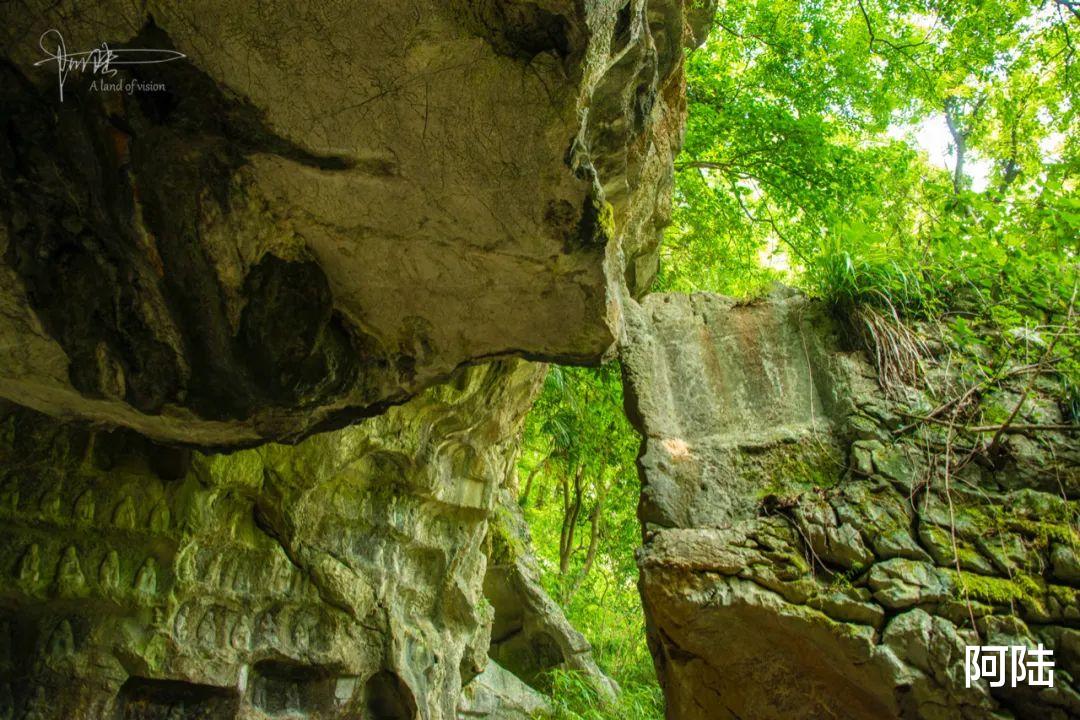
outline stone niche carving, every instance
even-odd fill
[[[296,446],[274,445],[216,455],[162,448],[129,431],[95,431],[66,427],[34,412],[6,405],[0,425],[0,689],[0,718],[58,720],[303,717],[312,720],[454,718],[463,686],[484,669],[493,612],[483,595],[489,518],[514,469],[516,435],[543,369],[518,360],[477,366],[360,426],[312,437]]]
[[[507,356],[594,362],[612,345],[620,320],[622,293],[643,291],[655,272],[659,230],[667,220],[673,156],[681,138],[684,111],[683,46],[699,42],[713,3],[696,0],[380,0],[308,7],[291,3],[33,0],[0,6],[0,121],[7,129],[0,146],[0,396],[52,415],[129,427],[158,440],[204,447],[249,447],[268,440],[296,441],[315,430],[336,428],[405,400],[466,364]],[[167,49],[184,54],[180,61],[117,67],[117,78],[164,85],[164,90],[114,94],[93,89],[90,71],[68,74],[60,101],[56,63],[41,65],[40,36],[57,29],[70,53],[97,47]]]
[[[998,469],[970,464],[944,494],[942,483],[929,483],[926,450],[894,433],[910,421],[894,412],[861,354],[845,349],[839,326],[820,305],[782,291],[766,301],[742,305],[717,295],[652,295],[630,308],[622,353],[629,415],[644,439],[640,461],[644,547],[639,555],[640,583],[652,651],[667,701],[668,717],[683,720],[862,718],[1063,720],[1079,716],[1080,599],[1075,520],[1080,509],[1080,450],[1067,433],[1045,433],[1040,444],[1013,437],[1010,460]],[[1056,669],[1054,689],[965,684],[965,645],[1039,645],[1055,651]],[[1049,423],[1063,422],[1055,403],[1034,399]]]

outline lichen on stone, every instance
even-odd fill
[[[638,562],[652,648],[670,712],[681,718],[712,718],[709,708],[723,707],[735,716],[761,718],[984,718],[1080,715],[1080,696],[1072,688],[1080,655],[1061,653],[1056,670],[1063,693],[1025,696],[1023,708],[1009,691],[964,686],[964,645],[991,640],[1007,630],[1010,644],[1034,645],[1080,621],[1075,501],[1066,484],[1049,493],[1050,480],[1073,472],[1060,463],[1019,457],[999,468],[974,465],[951,477],[941,477],[939,460],[920,443],[928,438],[900,436],[900,411],[873,380],[875,373],[837,340],[842,333],[820,306],[796,295],[778,293],[758,304],[740,305],[715,297],[651,296],[631,306],[622,357],[632,403],[629,415],[645,439],[640,466],[643,518],[665,518],[667,525],[647,533]],[[662,463],[657,438],[677,436],[696,449],[694,465]],[[845,667],[842,680],[830,669]]]

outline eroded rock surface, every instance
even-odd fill
[[[541,714],[550,712],[550,704],[546,697],[494,661],[489,660],[483,672],[468,683],[463,689],[458,718],[462,720],[531,720]]]
[[[489,534],[488,565],[484,583],[484,592],[494,612],[488,656],[534,688],[549,691],[547,672],[556,668],[575,671],[590,682],[602,698],[613,700],[619,691],[618,685],[601,670],[593,658],[592,649],[585,637],[573,627],[558,604],[542,588],[537,560],[532,550],[529,529],[514,496],[504,490],[502,500],[498,503]]]
[[[1043,433],[1038,444],[1020,435],[1010,436],[1009,458],[998,467],[970,464],[945,487],[933,472],[934,453],[897,437],[908,420],[894,413],[860,354],[845,350],[837,324],[820,307],[798,296],[781,293],[767,301],[741,306],[715,295],[652,295],[630,308],[623,352],[629,414],[644,438],[641,465],[644,547],[638,559],[650,642],[672,719],[904,719],[1069,718],[1080,716],[1080,647],[1075,520],[1080,509],[1080,455],[1073,434]],[[965,686],[964,645],[1038,645],[1055,650],[1055,688]],[[1062,423],[1054,405],[1034,403],[1041,422]]]
[[[334,428],[403,401],[467,363],[509,355],[582,361],[599,360],[618,330],[621,293],[642,291],[654,276],[659,229],[667,219],[673,157],[684,121],[682,47],[700,40],[713,3],[684,0],[389,0],[308,7],[258,2],[47,2],[6,3],[0,11],[0,121],[6,129],[0,148],[0,396],[51,414],[125,426],[157,439],[201,446],[250,446],[269,439],[294,441],[317,429]],[[69,53],[101,47],[175,50],[184,59],[146,65],[114,65],[109,82],[163,84],[162,90],[111,92],[93,88],[103,77],[72,69],[60,89],[56,63],[34,64],[56,53],[61,39]]]
[[[493,610],[483,597],[488,521],[501,488],[513,472],[516,432],[541,377],[535,365],[513,361],[476,367],[363,425],[313,437],[296,446],[271,445],[224,455],[206,455],[158,447],[130,432],[92,432],[68,429],[30,411],[5,408],[0,459],[0,718],[58,720],[303,717],[312,720],[360,717],[399,720],[454,718],[462,686],[484,671]]]

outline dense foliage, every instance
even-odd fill
[[[548,592],[559,601],[576,627],[591,640],[598,663],[624,687],[622,702],[642,710],[627,717],[652,717],[658,712],[660,700],[645,642],[644,620],[636,588],[636,569],[633,550],[641,541],[636,512],[638,489],[635,464],[638,439],[622,411],[622,386],[617,365],[612,364],[598,369],[551,367],[542,393],[527,422],[523,445],[520,502],[530,526]],[[569,673],[555,676],[556,701],[562,701],[562,717],[604,717],[605,709],[587,683]],[[584,711],[592,705],[594,714]]]
[[[678,160],[674,219],[664,243],[656,290],[713,291],[744,297],[763,295],[775,280],[794,284],[830,303],[843,316],[872,329],[867,340],[905,338],[909,322],[931,320],[946,333],[938,340],[956,351],[977,376],[971,380],[985,390],[1019,361],[1052,364],[1073,422],[1080,416],[1080,291],[1080,192],[1080,123],[1078,116],[1080,4],[1069,0],[960,0],[944,3],[921,0],[730,0],[721,4],[708,44],[688,57],[689,122],[684,150]],[[636,482],[633,465],[636,442],[622,415],[617,369],[554,369],[529,424],[521,469],[530,493],[522,498],[552,591],[598,649],[600,662],[639,699],[649,672],[634,584]],[[660,717],[658,699],[619,709],[593,710],[572,678],[564,675],[556,685],[561,717]],[[972,423],[1001,422],[989,405],[972,416]],[[936,134],[947,151],[945,158],[930,157],[927,146]],[[567,524],[578,528],[568,547]]]

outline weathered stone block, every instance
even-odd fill
[[[715,296],[656,295],[630,305],[622,352],[630,417],[644,439],[640,467],[645,546],[639,552],[640,582],[654,658],[672,720],[822,718],[933,720],[1074,717],[1078,662],[1070,629],[1078,616],[1074,548],[1077,503],[1068,487],[1055,495],[1042,490],[1051,479],[1073,473],[1071,461],[1049,460],[1039,469],[1025,453],[998,471],[974,467],[943,483],[924,447],[893,436],[899,417],[858,354],[844,348],[843,327],[815,302],[780,292],[764,302],[742,306]],[[964,646],[990,640],[1007,625],[1010,644],[1033,646],[1050,638],[1056,648],[1061,689],[1049,692],[965,685]],[[828,448],[808,463],[810,447]]]

